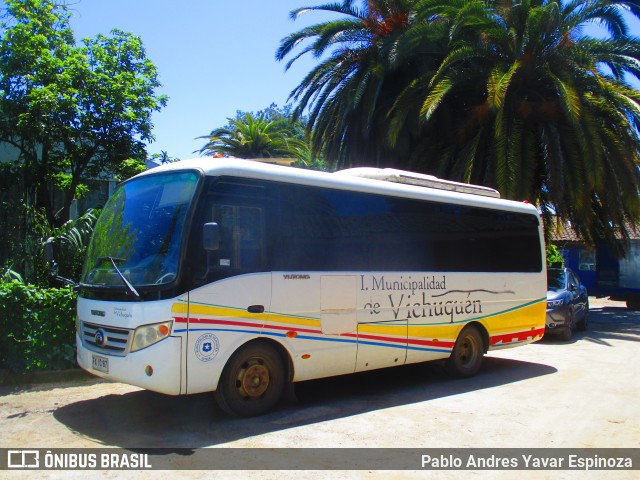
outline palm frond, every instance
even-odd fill
[[[502,108],[504,105],[507,91],[515,74],[516,74],[521,65],[519,60],[516,60],[511,66],[508,71],[504,72],[501,65],[494,68],[490,75],[487,83],[488,97],[489,104],[494,108]]]
[[[422,105],[420,112],[421,117],[426,121],[430,119],[436,110],[453,87],[455,83],[452,78],[444,77],[439,82],[432,86],[430,91]]]

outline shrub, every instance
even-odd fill
[[[52,231],[52,236],[48,238],[53,242],[54,248],[54,258],[59,266],[59,274],[76,282],[80,280],[84,260],[94,227],[100,212],[99,210],[90,209],[77,219],[66,222],[63,226]]]
[[[546,248],[547,266],[549,267],[560,264],[564,268],[564,258],[557,246],[552,244],[547,244]]]
[[[0,369],[7,369],[13,373],[22,373],[37,370],[56,370],[75,367],[75,303],[76,295],[70,287],[58,288],[42,288],[24,283],[19,279],[6,275],[0,279],[0,327],[3,333],[0,337]]]

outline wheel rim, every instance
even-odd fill
[[[479,350],[477,340],[474,336],[466,335],[462,341],[459,348],[457,352],[457,356],[458,360],[462,366],[466,367],[470,365],[473,365],[477,358]]]
[[[262,397],[268,389],[270,384],[270,371],[261,359],[250,359],[242,365],[236,378],[236,387],[240,396],[248,400],[256,400]]]

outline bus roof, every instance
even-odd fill
[[[482,207],[538,214],[537,210],[532,204],[500,199],[498,191],[485,187],[447,181],[432,176],[392,169],[364,168],[356,168],[330,173],[271,164],[267,159],[251,160],[247,159],[201,157],[165,164],[143,172],[139,176],[172,171],[193,169],[202,171],[206,176],[228,176],[284,182],[304,185],[389,195]]]
[[[482,186],[456,182],[446,180],[430,175],[388,168],[358,167],[339,171],[334,173],[341,175],[349,175],[364,178],[380,180],[396,183],[426,187],[463,193],[468,193],[487,196],[496,198],[500,198],[499,192],[494,189]]]

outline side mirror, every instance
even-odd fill
[[[220,229],[218,224],[214,222],[210,222],[203,225],[203,246],[204,250],[209,251],[214,251],[219,249],[220,243]]]
[[[49,272],[51,276],[58,280],[74,287],[74,291],[78,292],[79,285],[72,280],[58,275],[59,270],[58,265],[54,257],[53,238],[49,237],[44,244],[45,254],[45,258],[49,266],[50,271]]]
[[[55,260],[54,255],[53,242],[53,238],[49,238],[44,244],[45,252],[45,259],[49,266],[50,270],[50,274],[53,278],[58,276],[58,266]]]
[[[53,242],[53,238],[48,238],[44,245],[45,251],[45,258],[47,262],[49,264],[54,261]]]

